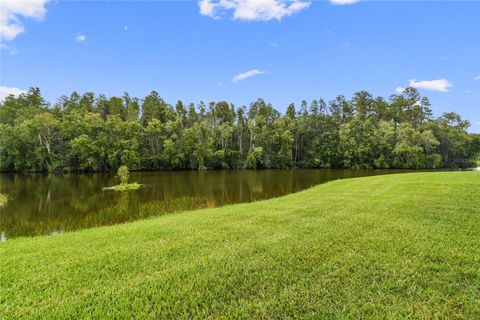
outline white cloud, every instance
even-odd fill
[[[125,30],[123,31],[128,31],[128,25],[125,25],[123,29]]]
[[[475,76],[475,80],[480,80],[480,73],[476,78]]]
[[[414,79],[413,79],[409,81],[409,86],[411,87],[428,90],[443,92],[448,92],[451,87],[453,87],[453,83],[452,85],[448,80],[444,79],[431,80],[425,81],[418,81]]]
[[[86,40],[87,38],[88,37],[82,34],[77,34],[75,38],[76,41],[78,42],[82,42]]]
[[[8,96],[12,94],[12,95],[17,96],[25,92],[25,91],[19,88],[12,87],[0,86],[0,100],[2,100],[6,98]]]
[[[274,19],[279,20],[286,16],[289,16],[310,6],[311,2],[302,0],[200,0],[199,2],[200,14],[218,19],[220,15],[233,11],[233,19],[238,20],[249,20],[266,21]]]
[[[236,75],[232,78],[232,82],[234,82],[235,83],[246,79],[257,75],[261,75],[266,73],[267,72],[263,71],[257,69],[253,69]]]
[[[0,50],[3,51],[4,51],[12,55],[16,54],[18,52],[16,48],[12,46],[8,45],[7,45],[4,43],[0,43]]]
[[[421,106],[422,105],[421,100],[417,100],[413,105],[414,106]]]
[[[200,14],[203,15],[213,17],[215,17],[214,13],[216,5],[209,0],[201,0],[198,2],[200,10]]]
[[[20,17],[28,18],[38,20],[42,20],[46,12],[45,4],[51,0],[0,0],[0,40],[11,40],[25,31],[23,24],[20,20]]]
[[[278,43],[274,42],[272,42],[271,41],[270,46],[276,48],[279,46]]]
[[[402,94],[404,91],[406,89],[400,86],[399,86],[395,89],[395,93],[400,94]]]
[[[330,0],[330,3],[336,5],[344,5],[353,4],[360,1],[361,0]]]

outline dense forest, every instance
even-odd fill
[[[237,107],[225,101],[184,105],[180,100],[174,106],[168,104],[154,91],[142,100],[125,94],[121,97],[107,97],[89,92],[81,95],[76,92],[62,97],[52,106],[44,100],[38,88],[33,88],[17,97],[10,96],[0,103],[0,171],[47,171],[51,172],[74,171],[113,171],[123,164],[134,170],[246,168],[417,168],[466,167],[474,165],[480,153],[480,134],[468,134],[469,122],[452,112],[434,119],[428,98],[420,96],[415,88],[407,88],[402,94],[394,94],[387,100],[381,97],[374,97],[366,91],[356,92],[350,100],[341,95],[327,103],[323,100],[303,101],[297,106],[290,104],[283,115],[270,104],[260,98],[246,107]]]

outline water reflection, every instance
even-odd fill
[[[101,191],[103,187],[116,184],[115,176],[106,174],[68,174],[64,175],[26,174],[0,174],[0,192],[9,195],[9,202],[0,208],[0,240],[22,236],[45,235],[95,226],[119,223],[143,218],[168,212],[218,206],[234,203],[255,201],[279,196],[298,191],[330,180],[353,177],[400,172],[407,172],[396,170],[286,170],[226,171],[132,172],[130,180],[143,184],[143,188],[123,193],[108,191]]]

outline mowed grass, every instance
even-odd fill
[[[1,263],[0,284],[0,319],[33,318],[60,319],[87,318],[97,319],[112,318],[119,319],[142,318],[169,319],[187,318],[300,319],[400,319],[480,319],[480,172],[438,172],[388,175],[334,181],[302,192],[271,200],[175,214],[121,225],[91,229],[48,237],[15,239],[0,244]]]

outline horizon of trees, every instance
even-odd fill
[[[74,92],[69,96],[63,96],[52,106],[44,100],[38,88],[32,89],[16,97],[12,95],[0,102],[0,171],[35,172],[113,171],[124,165],[133,170],[229,169],[284,168],[459,168],[473,166],[480,156],[480,134],[470,134],[466,131],[470,124],[454,112],[446,113],[437,118],[433,117],[428,98],[421,96],[415,88],[407,88],[403,93],[390,96],[387,100],[364,91],[356,92],[350,100],[341,95],[327,103],[322,99],[301,102],[299,106],[290,103],[284,115],[261,98],[247,106],[237,107],[225,101],[185,105],[180,99],[174,106],[167,103],[154,90],[142,100],[125,94],[121,97],[109,97],[88,92],[82,95]]]

